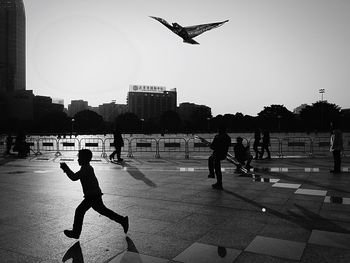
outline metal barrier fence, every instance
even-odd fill
[[[309,137],[286,137],[281,139],[281,157],[288,156],[312,156],[312,147],[313,149],[312,139]]]
[[[325,156],[331,156],[330,147],[330,137],[317,137],[313,139],[312,144],[312,151],[311,149],[312,155]]]
[[[123,138],[124,142],[124,147],[122,147],[122,152],[132,158],[135,154],[140,155],[151,154],[158,158],[166,153],[176,155],[183,155],[188,159],[190,155],[197,154],[211,154],[211,149],[199,140],[194,138],[170,137],[163,138],[143,137],[136,137],[132,138]],[[62,152],[77,151],[83,148],[87,148],[94,152],[100,153],[102,157],[107,157],[107,153],[114,151],[113,138],[80,138],[63,138],[57,139],[54,137],[35,137],[27,136],[26,141],[29,146],[31,151],[36,155],[46,152],[53,152],[57,156],[62,154]],[[271,144],[269,148],[272,156],[276,156],[281,158],[289,156],[304,156],[308,157],[317,156],[332,156],[329,151],[330,145],[330,137],[322,136],[312,138],[305,136],[289,136],[285,137],[270,137]],[[350,136],[343,136],[344,153],[345,157],[350,155]],[[0,136],[0,153],[5,153],[6,149],[6,136]],[[248,139],[244,138],[244,145],[250,144],[250,149],[253,154],[252,146],[255,139]],[[233,152],[233,148],[235,144],[234,138],[228,151]],[[205,138],[211,143],[212,138]]]
[[[156,156],[160,157],[160,153],[183,153],[186,159],[190,158],[189,157],[188,153],[187,144],[186,140],[183,138],[159,138],[158,141],[157,145],[158,147],[158,155]]]
[[[134,153],[153,153],[156,158],[159,158],[158,147],[158,141],[154,138],[134,138],[130,140],[129,144],[129,148],[128,157],[133,157],[134,155]]]
[[[51,138],[39,138],[37,141],[38,149],[37,154],[42,154],[42,151],[47,152],[55,152],[56,156],[58,153],[58,143],[57,139]]]
[[[58,142],[58,146],[57,155],[61,155],[61,152],[68,151],[78,151],[80,148],[80,143],[78,139],[76,138],[60,138]]]
[[[343,143],[344,149],[343,154],[346,156],[350,156],[350,136],[346,136],[342,139],[344,139]]]
[[[93,152],[97,152],[101,153],[101,157],[105,156],[104,151],[104,141],[100,138],[84,138],[80,140],[80,149],[89,149]]]

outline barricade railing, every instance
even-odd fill
[[[132,157],[136,154],[151,153],[158,158],[166,153],[172,154],[184,154],[186,158],[194,154],[210,154],[212,150],[205,144],[199,140],[194,138],[170,137],[153,138],[153,137],[136,137],[132,138],[124,138],[124,146],[122,150],[127,156]],[[100,152],[102,157],[106,157],[108,153],[114,151],[113,138],[83,138],[79,140],[76,138],[63,138],[57,139],[53,137],[43,137],[45,136],[35,137],[27,136],[26,141],[29,146],[31,151],[36,155],[46,152],[54,152],[56,156],[60,155],[65,151],[77,151],[83,148],[87,148],[94,152]],[[291,137],[270,137],[270,148],[271,155],[280,157],[295,156],[332,156],[329,151],[330,143],[330,137],[322,136],[313,138],[305,136]],[[343,136],[344,155],[350,156],[350,136]],[[5,153],[6,149],[6,136],[0,136],[0,152]],[[244,138],[244,145],[250,144],[250,150],[253,154],[253,145],[254,139],[248,139]],[[233,153],[233,148],[236,142],[234,137],[232,141],[229,151]],[[211,142],[213,138],[204,138]]]
[[[55,155],[59,155],[58,144],[58,143],[57,139],[51,138],[40,138],[37,140],[37,144],[38,150],[37,154],[42,154],[42,151],[49,152],[55,152]],[[28,137],[26,141],[28,142]]]
[[[160,153],[182,153],[184,154],[186,159],[190,158],[189,157],[187,143],[185,139],[183,138],[159,138],[158,141],[157,145],[158,147],[158,157],[160,157]]]
[[[331,155],[330,150],[330,136],[328,137],[317,137],[313,138],[312,143],[312,148],[311,153],[312,151],[312,156],[329,156]]]
[[[280,140],[281,145],[281,157],[290,156],[312,156],[312,139],[309,137],[285,137]]]
[[[114,138],[106,138],[104,141],[104,150],[103,157],[106,158],[107,158],[107,153],[111,153],[115,150],[114,143]],[[121,148],[121,152],[125,154],[126,152],[128,156],[129,154],[129,139],[125,138],[123,138],[124,144],[125,145]]]
[[[79,143],[80,143],[80,149],[88,149],[92,151],[93,152],[99,152],[101,153],[101,157],[104,157],[104,141],[100,138],[82,138]]]
[[[38,155],[42,154],[39,149],[39,143],[38,139],[32,138],[26,138],[26,142],[30,149],[30,151],[34,153],[34,155]],[[15,142],[13,139],[12,143],[12,147],[13,147]]]
[[[158,141],[154,138],[134,138],[130,140],[129,144],[129,148],[128,157],[134,157],[134,153],[154,153],[155,157],[158,158],[159,158],[158,147]]]
[[[189,157],[191,153],[204,153],[208,154],[212,151],[206,144],[202,142],[199,139],[191,138],[187,140],[187,147],[188,157]],[[213,139],[211,138],[203,138],[205,139],[209,142],[211,143]]]
[[[0,136],[0,152],[3,153],[6,151],[6,146],[7,148],[6,143],[6,137],[4,136]]]
[[[61,152],[68,151],[75,151],[75,152],[79,151],[80,147],[80,143],[78,139],[76,138],[60,138],[58,142],[58,151],[57,155],[61,155]]]
[[[348,136],[344,136],[343,139],[343,145],[344,149],[343,154],[346,156],[350,156],[350,137]]]

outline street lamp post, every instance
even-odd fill
[[[72,137],[74,129],[74,123],[75,119],[73,117],[71,120],[71,137]]]
[[[142,129],[142,133],[144,133],[144,122],[145,120],[144,119],[140,119],[141,121]]]
[[[319,89],[319,93],[321,94],[321,100],[323,103],[323,94],[325,93],[325,89]]]
[[[324,92],[325,94],[325,89],[319,89],[319,93],[321,94],[321,103],[322,101],[321,110],[321,127],[323,130],[324,126],[324,112],[323,97]]]

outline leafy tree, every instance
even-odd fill
[[[71,120],[67,115],[66,113],[62,112],[53,112],[46,115],[42,118],[41,118],[37,124],[41,132],[62,133],[70,132],[71,126]]]
[[[212,118],[211,109],[212,108],[202,105],[201,106],[196,108],[192,113],[190,117],[191,126],[189,127],[193,130],[198,131],[204,131],[208,130],[208,123],[211,118]]]
[[[263,110],[262,111],[258,113],[258,116],[260,124],[262,124],[262,128],[270,130],[282,130],[280,129],[287,130],[294,129],[295,123],[295,115],[290,111],[283,105],[274,105],[274,104],[270,106],[265,106]]]
[[[306,106],[300,113],[300,118],[303,126],[310,130],[329,130],[329,126],[330,122],[335,121],[340,121],[341,116],[340,107],[335,104],[324,101],[319,101],[310,105]]]
[[[74,115],[74,131],[72,132],[85,133],[93,133],[100,132],[104,131],[104,126],[103,117],[96,113],[96,112],[89,110],[84,110],[79,112]]]
[[[178,113],[177,113],[173,111],[167,111],[163,113],[160,119],[160,123],[163,129],[169,132],[176,132],[180,131],[182,127],[182,123]]]
[[[141,132],[142,127],[142,123],[141,121],[136,114],[129,112],[119,115],[116,119],[116,123],[120,128],[122,131],[123,132],[130,133],[134,133]]]

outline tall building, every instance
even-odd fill
[[[73,117],[77,113],[84,110],[88,110],[89,109],[88,102],[83,100],[73,100],[72,99],[71,104],[68,105],[68,116]]]
[[[26,37],[25,32],[25,13],[23,0],[1,0],[0,3],[0,92],[9,92],[26,89],[25,45],[25,41]]]
[[[151,118],[156,118],[162,115],[166,111],[176,111],[177,103],[177,94],[176,89],[174,89],[167,91],[165,87],[161,86],[130,85],[127,100],[128,107],[128,111],[133,113],[137,115],[141,119],[147,120]]]
[[[127,105],[125,104],[116,104],[114,100],[113,102],[109,103],[105,103],[101,105],[98,106],[98,114],[100,114],[103,118],[106,121],[110,122],[114,122],[115,118],[119,115],[127,112]]]
[[[193,121],[194,118],[198,118],[198,116],[211,116],[211,108],[205,105],[199,105],[194,103],[184,102],[185,103],[181,103],[178,108],[177,111],[180,117],[183,121]]]

